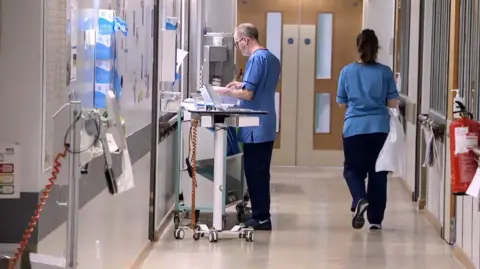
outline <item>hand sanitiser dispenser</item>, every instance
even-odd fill
[[[460,96],[459,89],[452,89],[451,91],[456,94],[455,95],[453,101],[454,102],[453,107],[453,118],[456,119],[460,118],[461,116],[459,112],[461,111],[461,109],[458,104],[457,102],[459,102],[463,104],[465,103],[464,100],[464,98]]]

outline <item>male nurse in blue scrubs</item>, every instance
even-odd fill
[[[245,56],[249,57],[242,82],[231,82],[226,86],[232,90],[227,95],[240,99],[240,107],[249,109],[267,111],[269,114],[259,116],[260,126],[252,127],[240,127],[238,135],[239,142],[243,142],[244,156],[244,168],[252,209],[252,218],[244,223],[246,227],[251,227],[257,230],[271,230],[272,226],[270,218],[270,167],[274,142],[276,138],[276,125],[275,94],[281,71],[281,65],[278,58],[258,43],[258,30],[254,25],[246,23],[238,26],[234,34],[234,43],[237,49]]]

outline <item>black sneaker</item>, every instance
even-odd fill
[[[370,229],[370,230],[374,231],[372,230],[381,230],[382,228],[383,227],[379,224],[371,224]]]
[[[271,220],[269,219],[261,221],[260,220],[256,220],[252,218],[242,224],[248,228],[253,228],[254,230],[267,231],[271,231],[272,229],[272,227]]]
[[[355,211],[353,215],[352,222],[352,227],[355,229],[362,229],[365,223],[364,213],[365,213],[369,205],[367,201],[363,199],[361,199],[357,204]]]

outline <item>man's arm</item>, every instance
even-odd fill
[[[237,98],[241,100],[252,100],[253,98],[254,92],[247,89],[232,89],[229,94],[229,96],[231,96]]]
[[[253,57],[249,62],[245,71],[244,80],[241,89],[234,89],[228,94],[231,96],[243,100],[253,100],[255,91],[257,90],[257,87],[266,71],[266,62],[264,58],[260,57]]]

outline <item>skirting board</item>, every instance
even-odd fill
[[[409,199],[414,199],[412,198],[414,191],[407,183],[403,178],[399,177],[394,177],[392,179],[401,181],[400,182],[400,184],[403,190]],[[417,202],[417,206],[416,209],[419,210],[424,210],[426,207],[426,201],[425,199],[421,199]]]
[[[423,214],[423,215],[429,223],[440,236],[441,233],[441,225],[439,221],[436,218],[426,207],[426,201],[422,199],[419,203],[419,207],[418,208]],[[403,190],[407,196],[407,197],[411,197],[413,191],[410,187],[406,182],[406,181],[399,177],[395,179],[401,180],[400,181]]]
[[[453,255],[454,259],[458,262],[466,269],[476,269],[475,266],[471,260],[465,253],[461,248],[456,245],[454,245],[453,250]]]
[[[452,252],[452,255],[456,261],[460,263],[465,269],[476,269],[474,264],[461,248],[454,244]],[[441,232],[441,225],[437,219],[435,217],[429,210],[425,208],[422,212],[424,216],[427,220],[432,226],[439,235]]]
[[[411,188],[403,178],[399,177],[394,177],[390,179],[397,180],[399,180],[401,184],[402,188],[408,197],[410,199],[411,199],[413,191]]]
[[[435,232],[437,232],[440,237],[441,235],[441,225],[440,223],[434,215],[426,208],[425,208],[420,212],[422,212],[428,223],[434,228]]]
[[[172,206],[166,215],[162,220],[158,226],[156,230],[155,237],[155,242],[148,242],[144,247],[136,258],[133,263],[130,267],[127,268],[132,269],[141,269],[145,261],[154,247],[156,242],[158,241],[161,236],[169,227],[173,220],[174,211],[175,205],[172,205]]]

